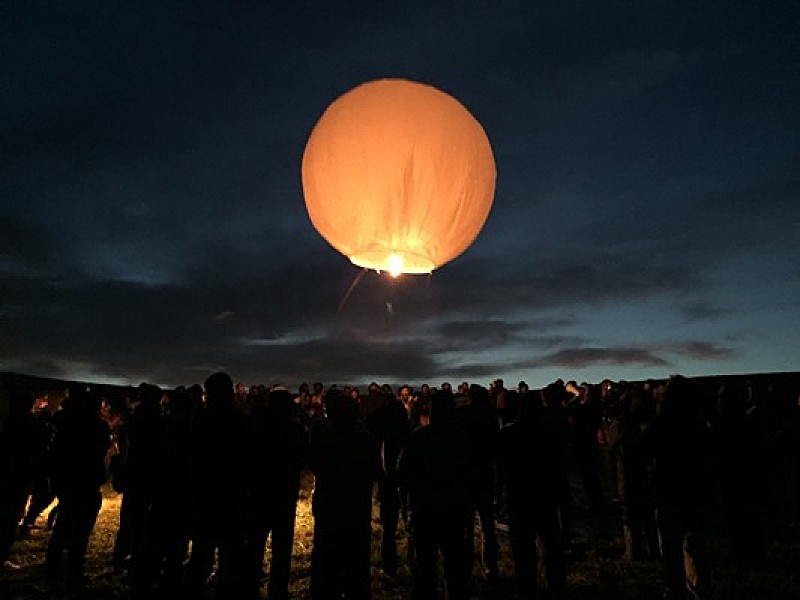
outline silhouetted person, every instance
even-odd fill
[[[780,535],[796,540],[800,531],[800,388],[797,384],[791,385],[787,383],[773,386],[770,392],[774,404],[781,406],[782,420],[775,430],[773,441],[775,453],[782,467],[779,479],[780,483],[775,491],[775,499],[776,505],[773,518],[780,529]]]
[[[602,408],[599,402],[599,394],[596,386],[587,384],[582,386],[580,399],[570,404],[570,418],[572,425],[572,457],[581,482],[590,514],[598,514],[602,505],[602,484],[600,476],[600,450],[598,440],[598,433],[602,424]]]
[[[580,402],[582,393],[573,380],[564,385],[557,382],[552,382],[539,391],[531,392],[521,399],[523,403],[527,400],[535,402],[541,400],[543,407],[543,419],[556,434],[558,457],[561,467],[559,471],[561,478],[558,487],[559,492],[557,500],[562,551],[566,554],[571,553],[572,547],[572,521],[574,509],[572,503],[572,491],[569,478],[574,459],[572,446],[574,433],[571,418],[572,405]]]
[[[367,426],[371,429],[370,423],[373,418],[374,413],[385,405],[388,400],[394,396],[388,397],[382,393],[377,383],[373,382],[368,386],[366,395],[362,398],[358,404],[358,408],[361,418]]]
[[[600,404],[602,412],[602,418],[600,430],[600,470],[602,486],[612,503],[621,501],[620,454],[619,445],[623,423],[622,418],[626,408],[621,403],[620,386],[609,379],[604,379],[600,385]]]
[[[18,523],[22,517],[31,488],[37,463],[41,460],[46,450],[46,440],[32,413],[34,399],[31,394],[18,393],[12,395],[10,399],[8,417],[4,427],[0,432],[0,568],[13,568],[17,566],[9,561],[10,552],[16,536]]]
[[[315,382],[313,385],[312,393],[305,407],[305,411],[307,415],[307,426],[309,427],[316,421],[324,418],[326,410],[325,403],[325,393],[323,384],[320,382]]]
[[[265,405],[255,402],[251,408],[251,419],[253,427],[255,466],[249,476],[252,484],[249,539],[250,585],[257,584],[262,574],[265,550],[267,539],[271,538],[271,557],[267,595],[268,600],[288,600],[297,503],[299,498],[301,474],[309,459],[309,438],[305,427],[295,418],[293,395],[285,389],[273,389],[268,394]]]
[[[116,533],[112,558],[112,564],[115,574],[120,575],[126,571],[129,563],[135,534],[128,524],[129,520],[126,516],[127,509],[123,510],[125,504],[124,493],[127,488],[127,482],[128,474],[127,463],[129,444],[129,422],[140,404],[143,391],[148,384],[143,381],[137,388],[135,397],[126,399],[126,416],[115,430],[111,430],[111,443],[116,444],[117,454],[109,464],[109,472],[112,488],[118,493],[123,495],[120,504],[120,525]],[[129,501],[128,506],[134,504]]]
[[[52,414],[49,409],[47,400],[42,401],[36,400],[33,411],[39,432],[33,437],[39,440],[38,448],[33,465],[33,476],[29,503],[19,530],[19,537],[28,537],[30,529],[35,527],[38,518],[56,499],[52,489],[50,463],[53,438],[55,431],[52,421]]]
[[[505,422],[506,402],[506,394],[507,390],[504,385],[504,380],[501,378],[496,378],[490,385],[489,392],[491,402],[497,413],[499,423]]]
[[[470,591],[473,543],[470,526],[475,510],[475,445],[469,433],[455,424],[455,403],[453,394],[440,390],[431,397],[429,426],[415,428],[399,459],[398,476],[403,487],[408,490],[411,542],[414,546],[413,585],[411,597],[415,600],[431,600],[437,597],[438,569],[440,552],[442,557],[447,596],[451,600],[461,600],[469,597]]]
[[[768,481],[767,476],[766,449],[762,438],[755,424],[748,419],[748,389],[742,385],[732,383],[721,386],[717,400],[717,410],[712,427],[712,442],[716,457],[715,469],[718,487],[718,496],[734,559],[739,567],[750,567],[764,560],[766,553],[766,544],[764,528],[763,498],[767,496]]]
[[[216,590],[219,598],[240,598],[246,594],[246,513],[248,485],[248,474],[251,468],[252,453],[246,418],[235,406],[233,381],[228,373],[216,372],[207,378],[204,385],[206,396],[206,409],[195,417],[192,439],[192,483],[189,495],[192,521],[192,540],[191,553],[186,572],[187,593],[195,595],[202,594],[213,567],[216,555],[218,563]]]
[[[161,417],[161,400],[163,393],[160,387],[152,384],[141,384],[138,391],[138,405],[127,423],[127,452],[119,467],[118,475],[124,479],[120,509],[120,523],[115,540],[113,556],[113,565],[116,572],[121,574],[128,560],[132,585],[136,587],[149,585],[155,575],[150,554],[151,538],[157,533],[150,530],[150,513],[162,480],[161,464],[164,436]]]
[[[626,398],[624,403],[626,410],[621,419],[620,457],[622,469],[620,474],[623,505],[623,530],[626,558],[635,561],[647,557],[652,559],[660,557],[658,533],[656,521],[651,472],[652,468],[652,457],[645,452],[641,443],[642,435],[654,417],[655,407],[652,396],[630,390],[625,392]]]
[[[192,485],[191,477],[193,456],[191,451],[193,418],[196,413],[196,403],[189,391],[182,387],[174,390],[170,398],[170,410],[162,419],[161,429],[162,439],[157,468],[161,473],[157,476],[159,481],[148,517],[147,528],[148,533],[145,554],[148,562],[144,566],[149,573],[147,580],[151,584],[156,584],[159,591],[167,594],[178,593],[183,573],[183,565],[189,554],[189,545],[191,533],[190,511],[186,510],[186,496]]]
[[[713,492],[707,461],[710,454],[709,433],[702,412],[701,399],[695,396],[688,382],[684,377],[676,375],[670,378],[652,424],[642,433],[642,447],[654,461],[654,488],[658,525],[661,537],[666,599],[684,599],[687,590],[697,599],[709,598],[710,573],[705,550],[706,527]]]
[[[499,430],[498,413],[491,403],[488,388],[477,384],[471,384],[467,390],[466,404],[456,410],[456,423],[470,433],[474,447],[474,461],[473,466],[475,487],[471,495],[475,502],[474,508],[480,520],[483,541],[481,552],[485,578],[490,581],[496,581],[499,576],[498,561],[499,549],[495,526],[496,465],[497,437]],[[474,518],[469,521],[469,537],[474,541]],[[507,390],[505,394],[507,401],[509,394]]]
[[[406,406],[412,426],[412,429],[426,423],[429,417],[431,396],[431,391],[428,384],[421,384],[419,392],[415,397],[412,393],[407,398],[402,395],[403,390],[399,390],[401,398]],[[409,388],[409,392],[414,391]]]
[[[46,567],[47,576],[52,580],[58,577],[66,551],[66,567],[68,580],[71,585],[82,585],[85,581],[84,567],[89,539],[102,504],[102,495],[100,489],[107,477],[105,460],[110,442],[110,428],[100,414],[101,398],[91,391],[83,390],[71,394],[63,409],[54,415],[55,432],[52,454],[53,458],[52,485],[58,500],[59,513],[48,545]]]
[[[544,551],[545,577],[549,591],[562,592],[565,585],[565,570],[562,550],[558,508],[561,482],[564,476],[557,431],[543,417],[543,406],[541,400],[533,395],[527,395],[519,404],[516,421],[501,429],[498,438],[498,461],[503,466],[506,482],[509,533],[514,565],[514,578],[518,593],[524,598],[534,598],[537,591],[538,565],[537,536]]]
[[[312,506],[314,521],[314,542],[311,557],[310,597],[314,600],[368,600],[371,596],[370,564],[371,560],[371,523],[373,486],[379,472],[374,439],[359,417],[358,410],[351,398],[338,390],[329,390],[326,396],[327,417],[313,423],[310,434],[310,466],[315,478]]]
[[[396,536],[403,502],[397,475],[397,465],[401,451],[407,443],[411,430],[411,425],[405,405],[399,397],[387,396],[382,406],[373,411],[367,421],[367,425],[375,437],[376,451],[380,455],[381,468],[377,486],[377,495],[381,524],[381,548],[380,555],[382,572],[391,577],[396,577],[398,568],[398,557]],[[401,390],[410,388],[401,385]]]

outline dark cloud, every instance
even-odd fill
[[[729,313],[730,311],[724,308],[716,306],[704,301],[696,301],[685,304],[681,309],[683,313],[688,321],[703,321],[720,317]]]
[[[673,352],[697,360],[702,360],[707,361],[724,359],[728,360],[736,357],[737,353],[735,350],[729,347],[725,347],[712,343],[704,341],[686,341],[669,348]]]
[[[585,347],[559,350],[536,359],[531,366],[547,366],[552,365],[565,368],[580,369],[595,365],[620,367],[627,365],[667,368],[671,366],[670,362],[654,354],[652,350],[645,348],[613,348]]]

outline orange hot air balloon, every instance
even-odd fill
[[[392,275],[429,273],[460,255],[474,242],[488,217],[494,198],[496,169],[491,145],[481,125],[459,101],[433,86],[402,79],[382,79],[364,83],[344,94],[330,104],[312,130],[305,149],[302,164],[302,179],[305,202],[311,222],[324,239],[358,266],[379,271],[389,271]]]

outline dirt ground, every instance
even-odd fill
[[[128,598],[131,592],[123,579],[113,573],[111,562],[114,539],[118,525],[120,496],[106,485],[102,509],[89,546],[87,569],[89,585],[81,590],[51,589],[45,581],[43,564],[49,532],[46,528],[46,516],[42,516],[28,539],[16,541],[10,559],[22,568],[0,572],[0,600],[65,599],[99,599]],[[574,532],[575,552],[568,565],[568,587],[565,597],[590,600],[634,600],[661,597],[660,564],[650,561],[631,563],[624,560],[619,518],[611,510],[606,516],[590,519],[577,511]],[[709,547],[713,579],[713,598],[718,600],[759,599],[789,600],[800,597],[800,541],[772,540],[769,545],[769,559],[765,565],[748,570],[734,569],[724,538],[711,538]],[[313,542],[313,519],[310,500],[310,479],[298,505],[291,589],[293,598],[303,600],[309,597],[310,552]],[[373,523],[373,600],[397,600],[408,597],[411,580],[409,568],[403,559],[406,554],[406,532],[401,527],[398,537],[401,565],[397,580],[386,580],[378,573],[379,525],[376,505]],[[507,534],[499,529],[501,548],[501,580],[490,586],[482,578],[478,554],[475,561],[474,599],[512,598],[511,578],[513,571]],[[480,547],[480,527],[476,530],[476,548]]]

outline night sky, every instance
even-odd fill
[[[43,2],[3,1],[0,11],[0,370],[48,377],[128,384],[190,385],[221,369],[245,384],[329,384],[487,382],[501,376],[511,388],[521,379],[538,388],[558,378],[591,381],[800,370],[800,5],[796,2],[586,2],[432,1],[310,2]],[[492,212],[471,248],[432,274],[399,277],[360,270],[326,243],[312,226],[305,208],[300,171],[304,146],[315,123],[332,100],[365,81],[390,77],[428,83],[456,97],[481,122],[491,142],[498,171]]]

